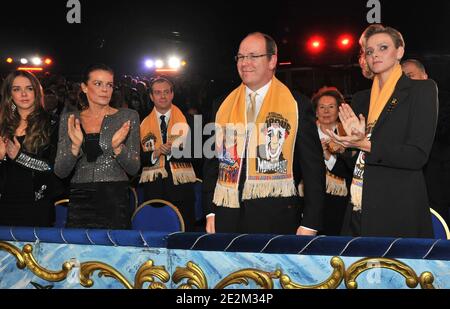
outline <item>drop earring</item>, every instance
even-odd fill
[[[13,113],[16,111],[16,105],[13,103],[11,103],[11,109]]]

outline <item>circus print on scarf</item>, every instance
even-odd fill
[[[280,114],[272,112],[268,114],[262,131],[264,140],[263,144],[258,145],[257,162],[257,169],[258,173],[267,174],[277,173],[282,174],[287,174],[287,160],[283,157],[282,148],[284,143],[290,132],[290,125],[287,119]]]

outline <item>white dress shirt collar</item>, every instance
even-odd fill
[[[168,124],[171,114],[171,109],[169,110],[164,114],[160,113],[159,111],[155,109],[157,116],[158,121],[160,124],[161,120],[160,116],[164,115],[165,116],[165,120],[166,124]]]
[[[251,90],[249,87],[245,86],[246,92],[246,107],[248,108],[250,104],[250,94],[255,92],[258,94],[257,95],[255,99],[256,103],[255,111],[257,116],[260,110],[263,103],[265,97],[270,87],[272,79],[267,84],[255,91]]]
[[[318,130],[319,138],[321,139],[330,140],[330,138],[326,133],[322,131],[321,127],[318,124]],[[333,132],[336,132],[337,126],[335,126],[337,125],[333,126]]]
[[[329,171],[333,170],[337,160],[336,155],[331,155],[329,159],[327,160],[324,158],[325,163],[328,170]],[[325,140],[330,140],[330,137],[322,131],[319,125],[318,126],[318,132],[320,140],[324,139]],[[333,132],[336,132],[337,128],[337,126],[336,124],[333,128]]]

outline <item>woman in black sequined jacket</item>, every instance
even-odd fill
[[[3,84],[1,92],[3,100],[0,104],[0,225],[19,226],[51,226],[54,221],[54,200],[61,191],[62,187],[59,181],[53,173],[53,168],[56,152],[58,133],[58,122],[45,112],[43,104],[42,88],[37,78],[31,73],[24,71],[14,71],[8,75]]]

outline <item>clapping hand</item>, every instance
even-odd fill
[[[164,155],[169,155],[171,152],[172,147],[172,143],[171,142],[167,142],[167,143],[160,146],[160,152]]]
[[[365,132],[366,124],[365,117],[360,114],[358,118],[348,104],[342,104],[339,110],[339,117],[347,136],[340,136],[328,129],[327,132],[331,139],[336,143],[346,148],[361,148],[361,144],[366,141],[366,137]]]
[[[154,153],[154,157],[156,158],[162,155],[166,155],[166,156],[170,154],[171,152],[172,147],[172,143],[170,142],[166,142],[168,143],[163,144],[157,149],[156,149]]]
[[[6,143],[3,137],[0,136],[0,160],[3,160],[6,154]]]
[[[70,139],[72,143],[72,153],[74,156],[78,156],[81,146],[83,142],[83,134],[81,128],[80,121],[77,117],[77,120],[73,114],[69,116],[68,121],[68,134]]]
[[[345,147],[342,147],[344,146],[338,144],[332,140],[330,140],[328,144],[328,150],[329,150],[331,154],[340,154],[344,152],[345,151]]]
[[[21,146],[16,137],[14,136],[12,141],[8,139],[6,142],[6,153],[11,160],[14,160],[17,156],[19,153]]]
[[[119,155],[122,149],[121,145],[125,140],[129,132],[131,124],[131,120],[128,120],[116,131],[112,138],[112,146],[115,156]]]
[[[339,118],[342,124],[347,136],[355,135],[360,136],[365,136],[366,125],[365,118],[361,113],[358,118],[349,105],[344,103],[339,108]]]

